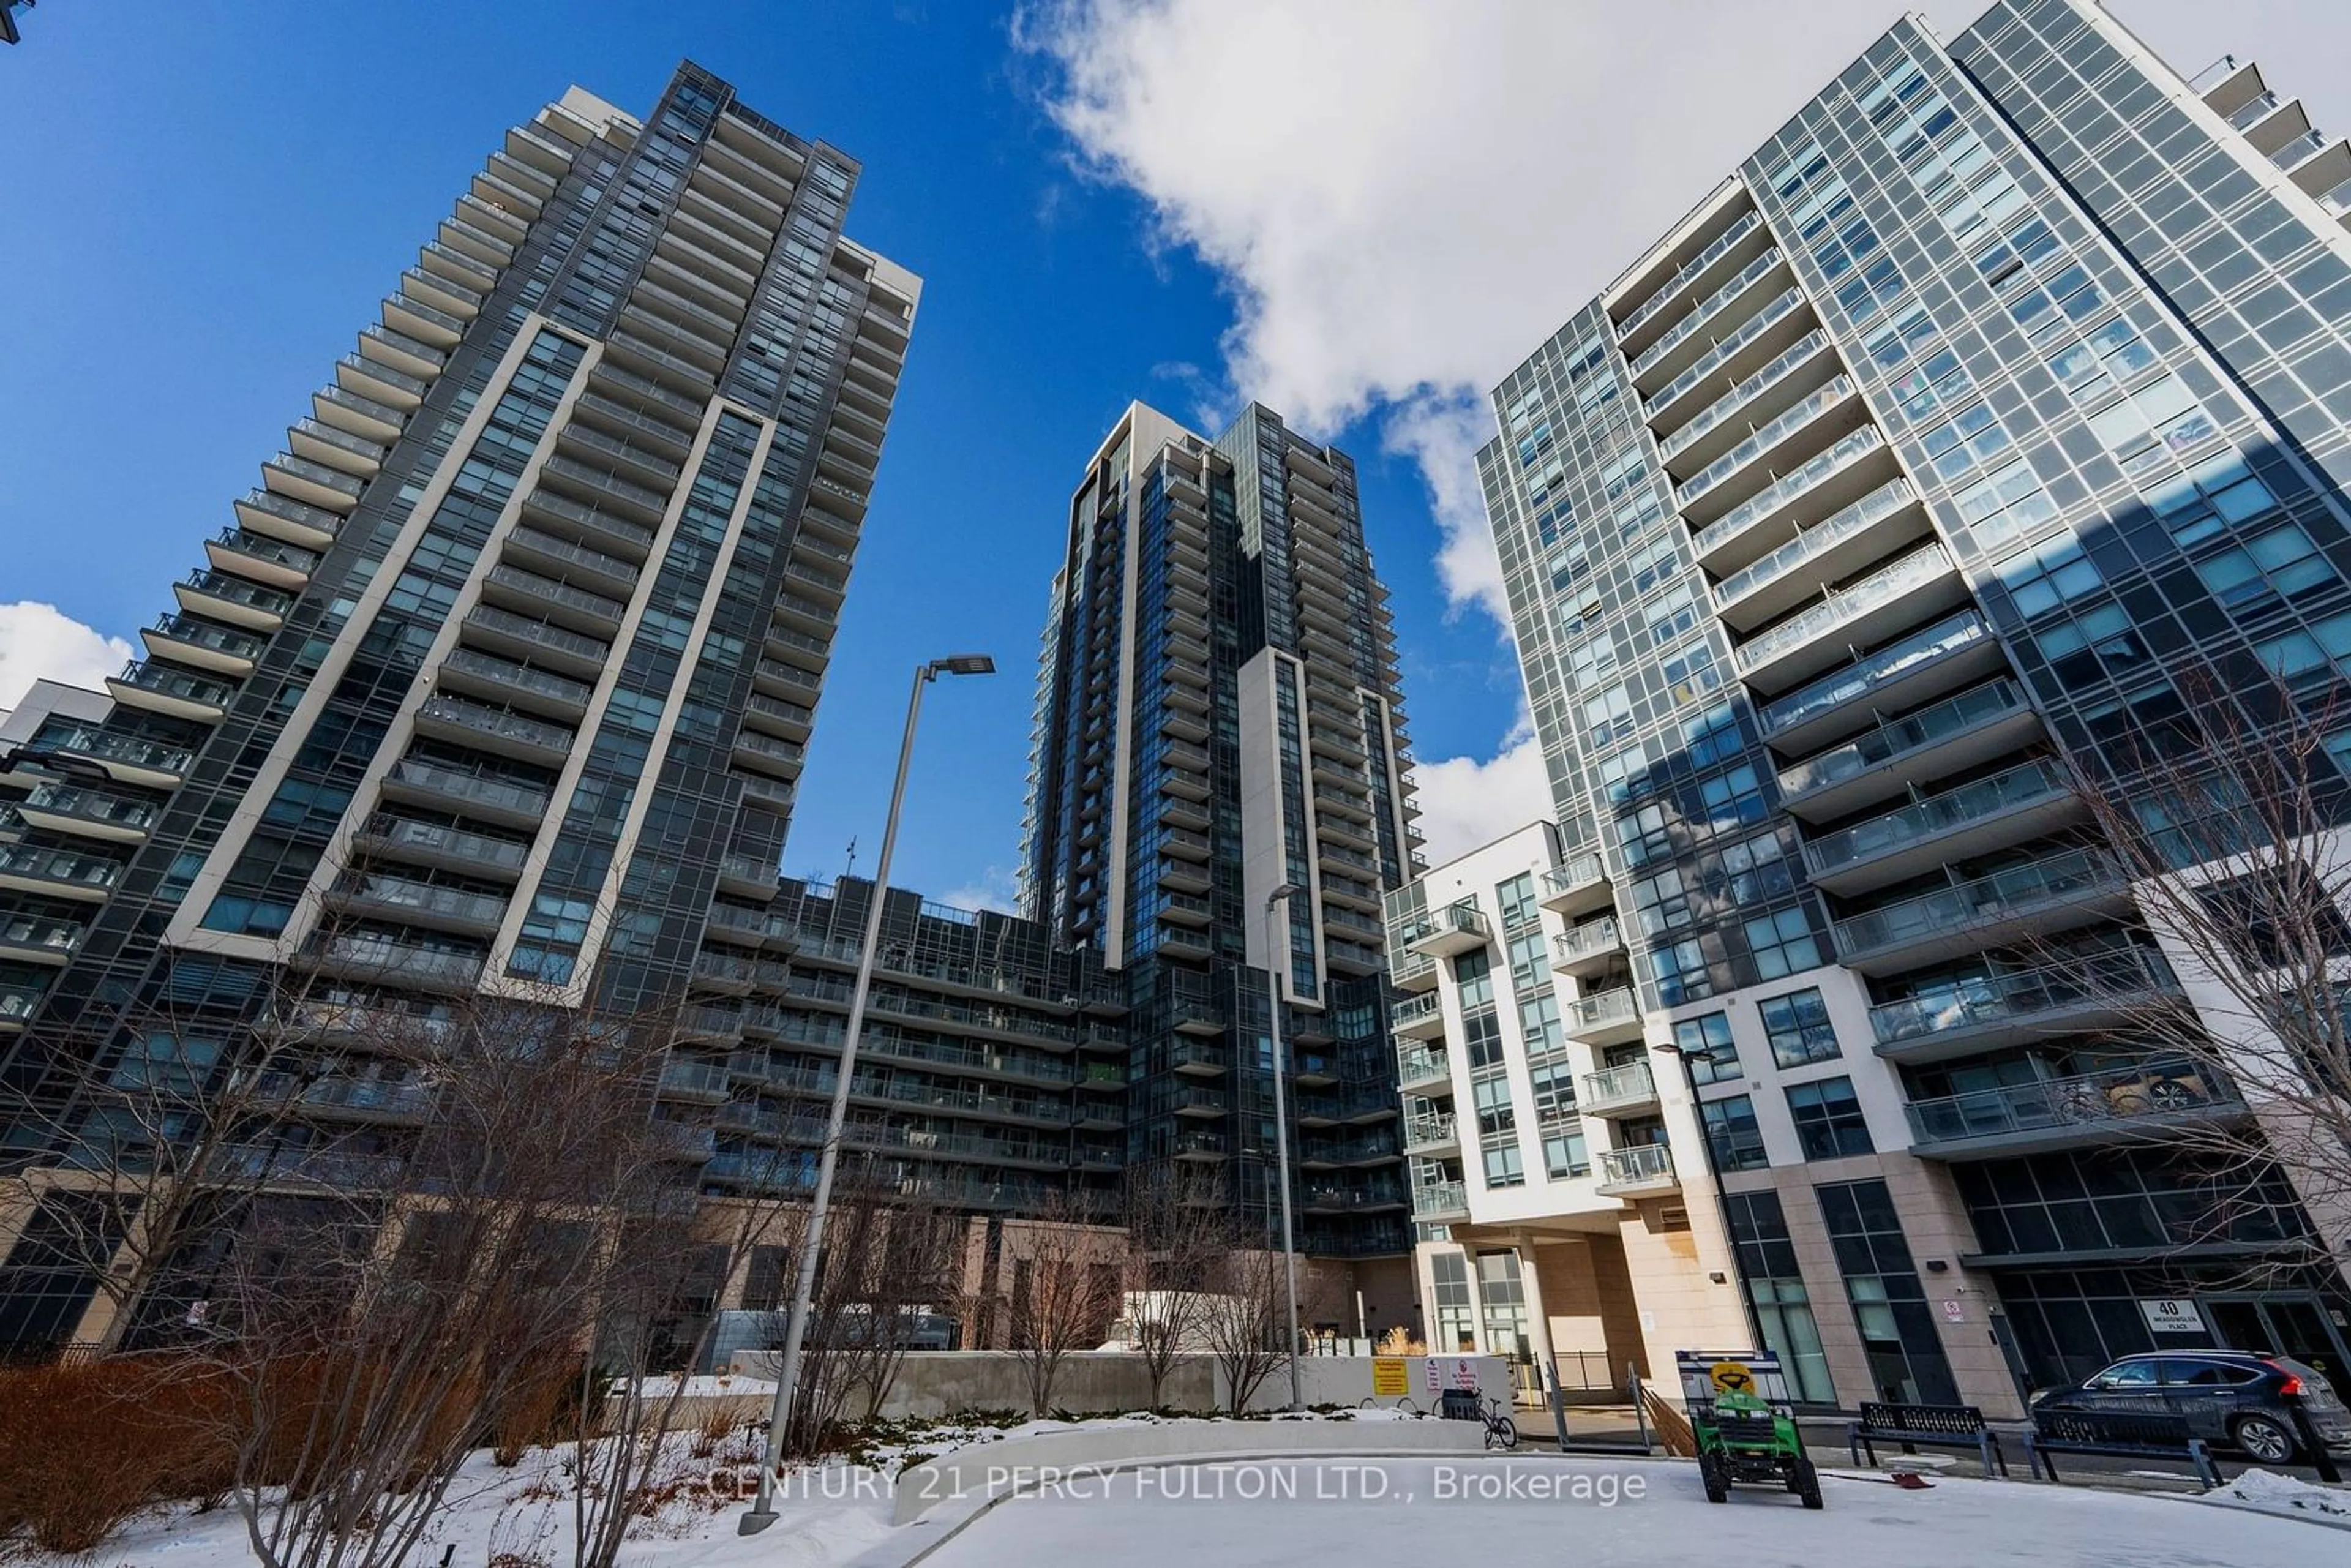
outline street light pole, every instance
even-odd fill
[[[1711,1176],[1717,1198],[1717,1212],[1722,1217],[1729,1255],[1731,1281],[1744,1309],[1744,1314],[1759,1354],[1770,1349],[1765,1340],[1759,1308],[1744,1270],[1737,1239],[1728,1234],[1729,1223],[1727,1186],[1706,1125],[1698,1092],[1698,1085],[1689,1053],[1676,1042],[1656,1046],[1657,1052],[1671,1055],[1679,1062],[1686,1085],[1690,1111]]]
[[[1270,1013],[1287,1326],[1287,1354],[1290,1396],[1288,1408],[1293,1412],[1302,1408],[1298,1348],[1299,1329],[1294,1249],[1289,1124],[1286,1104],[1287,1061],[1281,1023],[1283,1000],[1280,978],[1290,949],[1288,940],[1276,941],[1275,915],[1290,897],[1303,891],[1298,884],[1285,882],[1269,894],[1265,907]]]
[[[957,655],[926,663],[915,671],[883,840],[873,877],[872,893],[806,1231],[801,1249],[768,1425],[757,1500],[738,1522],[738,1534],[752,1535],[775,1523],[774,1484],[787,1427],[801,1377],[802,1351],[859,1044],[880,940],[893,852],[901,818],[924,688],[939,674],[993,674],[993,660],[986,655]]]

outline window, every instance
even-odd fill
[[[1523,873],[1497,886],[1497,901],[1502,925],[1507,931],[1540,923],[1540,911],[1532,873]]]
[[[1480,1078],[1473,1082],[1473,1102],[1479,1130],[1483,1137],[1512,1133],[1515,1128],[1515,1114],[1507,1077]]]
[[[1550,977],[1546,939],[1539,929],[1509,939],[1507,952],[1513,986],[1521,990],[1547,984]]]
[[[2057,510],[2030,465],[2021,457],[1975,479],[1955,491],[1952,499],[1962,522],[1969,527],[1977,541],[1989,550],[2055,517]]]
[[[1562,1061],[1530,1065],[1530,1076],[1540,1125],[1549,1125],[1578,1115],[1573,1062]]]
[[[1988,460],[2009,449],[2012,440],[1996,419],[1988,404],[1979,403],[1925,433],[1921,438],[1929,462],[1939,478],[1949,484],[1957,484]]]
[[[1808,1159],[1825,1159],[1874,1153],[1874,1145],[1849,1077],[1838,1077],[1786,1088],[1785,1093],[1804,1156]]]
[[[1834,1403],[1835,1392],[1779,1194],[1768,1191],[1724,1196],[1724,1217],[1738,1262],[1738,1272],[1761,1326],[1765,1347],[1780,1354],[1793,1396],[1811,1403]]]
[[[1520,1022],[1527,1055],[1532,1059],[1561,1050],[1563,1043],[1561,1013],[1556,997],[1546,988],[1539,994],[1520,998]]]
[[[1817,966],[1822,960],[1819,944],[1812,933],[1808,916],[1803,906],[1793,906],[1744,924],[1744,931],[1759,979],[1770,980]]]
[[[1841,1051],[1821,992],[1816,987],[1762,1001],[1758,1008],[1776,1063],[1784,1069],[1840,1057]]]
[[[1486,1148],[1481,1152],[1486,1187],[1492,1189],[1523,1186],[1525,1181],[1521,1153],[1516,1141],[1497,1146]]]
[[[2249,541],[2196,563],[2196,570],[2216,600],[2230,608],[2249,606],[2272,594],[2288,595],[2336,580],[2334,570],[2303,530],[2288,521],[2252,537]]]
[[[1489,1006],[1475,1013],[1465,1014],[1463,1020],[1463,1040],[1466,1058],[1473,1069],[1498,1065],[1502,1060],[1501,1035],[1496,1012]]]
[[[1710,1150],[1718,1169],[1726,1173],[1764,1168],[1769,1165],[1750,1097],[1744,1094],[1702,1103],[1700,1110]]]
[[[1548,1176],[1553,1179],[1566,1179],[1586,1176],[1590,1173],[1591,1166],[1586,1136],[1580,1129],[1573,1132],[1563,1131],[1545,1134],[1542,1141]]]
[[[1700,943],[1693,938],[1652,947],[1651,955],[1652,967],[1660,1000],[1666,1005],[1674,1006],[1702,999],[1713,994],[1714,979]]]
[[[1995,569],[1995,574],[2011,595],[2020,614],[2029,621],[2063,602],[2104,584],[2096,566],[2087,559],[2078,539],[2069,533],[2004,559]]]
[[[2190,449],[2217,434],[2217,426],[2176,375],[2165,374],[2090,416],[2089,423],[2105,446],[2127,472],[2137,473],[2162,464],[2168,455]]]
[[[1455,961],[1454,967],[1459,1002],[1465,1010],[1490,1005],[1494,999],[1490,954],[1487,949],[1479,948],[1460,955]]]
[[[1466,1256],[1456,1249],[1434,1251],[1431,1263],[1437,1331],[1437,1343],[1450,1343],[1458,1354],[1474,1353],[1477,1347],[1475,1330],[1475,1307]]]
[[[1901,1228],[1898,1214],[1884,1180],[1823,1185],[1816,1191],[1878,1397],[1894,1402],[1950,1404],[1959,1401],[1956,1383]]]
[[[2077,403],[2088,404],[2156,362],[2157,356],[2131,322],[2119,317],[2095,329],[2084,339],[2064,347],[2047,357],[2048,367]]]
[[[1727,1014],[1717,1012],[1677,1022],[1674,1026],[1675,1042],[1697,1083],[1704,1084],[1732,1080],[1740,1076],[1740,1063]]]
[[[2184,548],[2213,536],[2228,526],[2244,523],[2275,504],[2266,486],[2252,476],[2241,454],[2231,448],[2181,476],[2168,472],[2141,493],[2176,542]]]

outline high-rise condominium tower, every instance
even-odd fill
[[[164,1058],[201,1082],[293,971],[322,1030],[377,1008],[425,1015],[477,988],[521,988],[540,1003],[634,1010],[780,981],[785,931],[768,913],[799,771],[920,288],[914,277],[842,235],[858,164],[749,110],[725,82],[685,64],[643,123],[576,89],[507,135],[245,497],[117,678],[102,715],[59,707],[0,758],[1,781],[25,790],[0,836],[0,1099],[11,1161],[38,1157],[92,1114],[123,1051]],[[0,1343],[50,1335],[81,1309],[88,1285],[15,1270],[0,1300]],[[397,1083],[341,1093],[313,1136],[362,1159],[402,1102]],[[724,1035],[698,1053],[692,1029],[663,1082],[684,1103],[725,1099]],[[172,1038],[131,1040],[126,1021],[170,999]],[[678,1139],[683,1155],[712,1146],[706,1124]]]
[[[1407,1250],[1380,915],[1382,894],[1411,873],[1416,841],[1392,625],[1364,540],[1352,460],[1289,432],[1272,412],[1252,405],[1213,443],[1136,403],[1106,438],[1075,486],[1041,653],[1023,854],[1027,909],[1061,939],[1094,947],[1129,975],[1134,1008],[1128,1141],[1134,1159],[1186,1161],[1227,1173],[1238,1203],[1266,1212],[1275,1149],[1266,969],[1280,976],[1302,1251],[1368,1256]]]
[[[2302,107],[2235,59],[2185,79],[2088,0],[2003,0],[1950,42],[1903,19],[1502,382],[1481,471],[1562,837],[1535,896],[1566,916],[1553,956],[1577,982],[1560,1046],[1574,1088],[1459,1054],[1429,1080],[1464,1102],[1460,1165],[1427,1173],[1458,1218],[1441,1246],[1516,1246],[1537,1218],[1512,1193],[1518,1172],[1550,1165],[1584,1206],[1615,1192],[1648,1229],[1690,1225],[1714,1279],[1740,1283],[1809,1398],[1970,1400],[1989,1406],[2154,1345],[2236,1344],[2345,1365],[2351,1300],[2325,1245],[2345,1222],[2286,1174],[2200,1155],[2189,1131],[2262,1121],[2224,1074],[2164,1055],[2128,1023],[2177,985],[2074,781],[2145,777],[2149,750],[2193,733],[2260,736],[2285,699],[2322,716],[2351,675],[2351,146],[2312,131]],[[1468,1291],[1505,1274],[1456,1264],[1431,1275]],[[1457,969],[1484,942],[1423,944]],[[1509,927],[1490,885],[1469,918]]]

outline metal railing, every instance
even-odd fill
[[[2071,791],[2065,775],[2056,763],[2039,758],[1912,803],[1804,844],[1807,867],[1816,875],[1910,848],[1945,832],[1993,818],[2014,809],[2062,798]]]
[[[1791,797],[1856,778],[1903,754],[1968,731],[1993,718],[2026,710],[2022,692],[2015,683],[2003,677],[1865,732],[1855,739],[1782,770],[1778,777],[1782,796]]]
[[[2121,1125],[2146,1116],[2243,1109],[2244,1102],[2235,1086],[2210,1068],[2171,1062],[2020,1083],[1911,1102],[1905,1108],[1916,1140],[1926,1145],[2081,1126]]]
[[[1976,611],[1965,610],[1783,696],[1761,710],[1759,719],[1767,735],[1808,721],[1832,710],[1866,701],[1874,690],[1966,647],[1990,643],[1991,629]]]
[[[1564,962],[1577,962],[1619,949],[1625,946],[1617,922],[1612,915],[1578,925],[1554,938],[1554,951],[1558,959]]]
[[[1676,1180],[1675,1164],[1670,1150],[1662,1144],[1646,1144],[1629,1148],[1600,1151],[1595,1158],[1598,1186],[1628,1187],[1659,1185]]]
[[[1788,506],[1789,504],[1835,474],[1884,447],[1884,434],[1874,425],[1865,425],[1842,437],[1834,444],[1761,489],[1695,537],[1694,549],[1703,557]]]
[[[1914,997],[1874,1006],[1869,1014],[1873,1034],[1879,1046],[1896,1046],[1937,1034],[2013,1021],[2083,1005],[2126,1002],[2134,998],[2177,990],[2177,981],[2160,956],[2135,951],[2085,955],[2078,963],[2044,965],[2023,970],[1960,978]]]
[[[1653,1074],[1647,1062],[1633,1061],[1584,1076],[1583,1105],[1588,1109],[1605,1104],[1634,1103],[1656,1098],[1656,1091]]]
[[[1905,944],[1940,933],[2011,916],[2035,907],[2119,890],[2125,883],[2116,864],[2090,851],[2073,851],[1837,920],[1833,927],[1838,950],[1849,956],[1877,947]]]

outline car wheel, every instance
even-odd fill
[[[1709,1503],[1723,1503],[1728,1500],[1730,1484],[1726,1458],[1718,1452],[1708,1452],[1699,1457],[1699,1472],[1707,1499]]]
[[[2254,1459],[2269,1464],[2288,1463],[2295,1455],[2298,1445],[2293,1435],[2282,1422],[2269,1416],[2256,1415],[2239,1417],[2231,1429],[2236,1445]]]

